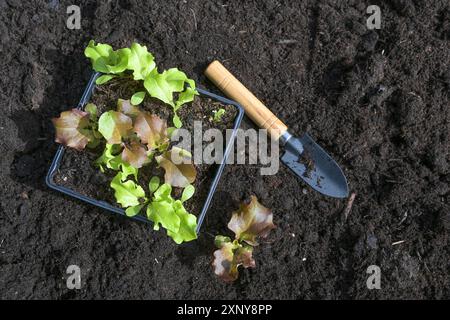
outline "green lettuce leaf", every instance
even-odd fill
[[[158,176],[153,176],[150,181],[149,184],[149,189],[151,193],[153,193],[158,189],[160,184],[160,180]]]
[[[186,90],[180,93],[174,109],[176,111],[184,104],[193,101],[196,95],[199,95],[197,91],[197,90],[191,88],[191,87],[187,87]]]
[[[108,71],[108,73],[114,74],[118,74],[121,73],[126,70],[128,64],[128,60],[130,53],[130,49],[126,48],[124,48],[113,52],[110,56],[108,61],[105,61],[105,64]]]
[[[133,206],[126,209],[125,212],[128,217],[132,217],[137,215],[142,209],[145,205],[146,204],[140,204],[142,205]]]
[[[175,111],[172,121],[174,125],[174,127],[178,129],[182,127],[182,123],[180,118],[179,117],[176,113]]]
[[[123,175],[122,177],[125,179],[126,178],[128,178],[128,176],[132,175],[137,182],[138,178],[138,168],[135,167],[122,161],[119,166],[120,166],[120,169]],[[118,162],[122,160],[117,159]]]
[[[147,208],[147,215],[149,219],[154,222],[154,230],[159,230],[161,224],[166,230],[174,232],[178,232],[180,225],[180,218],[176,215],[172,204],[167,202],[152,202]]]
[[[120,112],[114,111],[109,111],[102,114],[99,119],[98,124],[98,130],[103,136],[109,144],[120,144],[123,137],[127,137],[131,132],[132,128],[132,119],[124,114]]]
[[[133,181],[129,180],[128,181],[124,181],[126,178],[122,172],[118,172],[116,176],[113,179],[110,184],[111,188],[115,190],[115,197],[117,202],[124,208],[128,207],[137,206],[141,204],[146,201],[145,192],[142,187],[137,184]]]
[[[85,56],[91,59],[92,64],[94,65],[95,61],[96,61],[102,58],[103,59],[108,59],[108,57],[112,54],[113,50],[113,49],[110,45],[106,44],[102,44],[100,43],[96,45],[94,40],[91,40],[86,48],[84,52]],[[101,71],[97,70],[97,71],[102,72],[107,72],[107,70]]]
[[[167,234],[178,244],[196,239],[197,235],[196,231],[197,225],[197,218],[193,215],[187,212],[183,205],[183,201],[188,200],[192,195],[194,191],[192,186],[183,192],[182,200],[176,200],[171,196],[172,188],[169,184],[163,184],[158,189],[159,178],[153,177],[149,187],[151,191],[155,189],[152,201],[147,208],[147,215],[149,219],[154,222],[154,229],[159,230],[161,224],[167,231]]]
[[[120,145],[106,144],[104,150],[102,154],[94,163],[96,166],[99,166],[101,171],[104,172],[104,166],[105,166],[110,169],[114,170],[118,170],[120,169],[119,165],[121,164],[121,161],[115,161],[117,157],[118,159],[122,158],[119,156],[113,154],[115,154],[121,150]]]
[[[128,63],[129,58],[131,53],[131,50],[127,48],[120,49],[115,52],[110,45],[100,43],[96,45],[92,39],[85,50],[85,56],[90,58],[93,68],[95,71],[107,74],[117,74],[121,73],[127,69]]]
[[[101,85],[106,83],[112,79],[116,77],[116,75],[112,75],[106,74],[101,76],[96,79],[96,83],[97,85]]]
[[[169,83],[166,78],[168,74],[164,72],[161,74],[159,74],[156,67],[144,81],[144,87],[152,97],[156,98],[174,107],[173,96],[173,91],[172,87]]]
[[[131,98],[131,103],[134,105],[138,105],[142,103],[145,97],[145,91],[140,91],[133,94],[133,96]]]
[[[162,184],[154,193],[154,201],[161,201],[172,202],[174,201],[171,196],[172,188],[169,184]]]
[[[116,171],[120,170],[123,174],[122,178],[125,179],[132,174],[137,181],[138,169],[127,163],[122,160],[122,154],[120,153],[122,149],[120,145],[116,145],[106,144],[105,148],[101,156],[96,160],[94,164],[99,167],[102,172],[106,171],[105,170],[104,165],[108,168]]]
[[[96,105],[92,103],[88,103],[85,107],[85,112],[88,112],[89,114],[89,118],[92,122],[96,122],[97,120],[98,109]]]
[[[190,199],[194,195],[195,191],[195,187],[193,185],[189,185],[185,187],[182,194],[181,201],[182,203]]]
[[[178,244],[185,242],[191,241],[197,238],[196,227],[197,229],[197,217],[187,212],[180,200],[177,200],[173,205],[175,212],[179,219],[180,223],[178,231],[174,232],[169,229],[167,230],[167,234]]]
[[[147,216],[154,224],[153,229],[158,230],[160,224],[167,230],[177,233],[180,228],[180,218],[175,214],[174,201],[170,194],[171,194],[172,190],[171,186],[167,184],[162,184],[154,194],[153,200],[147,208]]]
[[[157,98],[162,101],[170,105],[175,108],[174,97],[174,93],[181,92],[185,90],[185,83],[192,84],[194,88],[189,87],[189,92],[184,93],[182,100],[188,100],[195,90],[195,83],[193,80],[187,78],[186,74],[176,68],[172,68],[161,73],[161,74],[155,69],[146,77],[144,82],[144,86],[151,96]],[[180,100],[180,105],[182,104]]]
[[[147,51],[147,47],[141,45],[137,43],[133,43],[130,48],[130,55],[128,61],[128,69],[133,71],[133,76],[134,80],[144,80],[156,66],[153,55]]]

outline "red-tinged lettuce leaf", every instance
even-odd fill
[[[227,227],[234,232],[238,241],[244,241],[252,245],[258,245],[256,238],[259,237],[265,238],[274,227],[272,211],[260,204],[255,196],[251,196],[251,199],[241,204],[238,211],[233,212],[232,217]]]
[[[231,243],[224,243],[222,247],[214,252],[214,259],[212,265],[214,269],[214,273],[222,280],[226,282],[231,282],[235,281],[238,277],[238,273],[237,266],[234,262],[234,255],[233,251],[236,247]]]
[[[242,265],[245,268],[254,268],[256,267],[256,263],[252,256],[253,252],[253,247],[244,245],[236,249],[234,253],[235,258],[235,262],[238,266]]]
[[[169,141],[167,130],[167,123],[158,116],[149,114],[150,113],[141,112],[137,117],[134,126],[134,130],[139,138],[140,138],[142,143],[146,144],[150,150],[156,149],[167,145]]]
[[[212,264],[215,273],[219,278],[225,282],[232,282],[236,280],[239,276],[238,267],[242,265],[245,268],[255,268],[255,262],[252,256],[253,248],[249,246],[242,246],[236,241],[231,242],[223,241],[221,244],[221,249],[214,251],[214,260]],[[224,240],[223,239],[216,241],[217,242]]]
[[[132,119],[126,115],[120,112],[114,111],[109,111],[102,114],[99,119],[98,124],[98,130],[103,136],[107,141],[108,144],[119,144],[122,142],[122,138],[129,136],[132,131]]]
[[[89,128],[90,124],[89,117],[89,113],[76,109],[62,112],[59,118],[53,118],[52,121],[55,127],[56,133],[55,141],[64,145],[80,151],[84,149],[89,142],[95,140],[92,132]]]
[[[197,174],[195,167],[192,163],[192,159],[190,154],[186,151],[180,148],[174,147],[170,150],[165,152],[161,155],[156,157],[155,158],[159,165],[164,168],[165,172],[165,183],[169,184],[173,186],[183,188],[194,182]]]
[[[134,119],[139,115],[141,111],[140,112],[139,108],[134,105],[128,100],[118,99],[117,107],[117,111],[122,113]]]
[[[131,141],[130,143],[124,144],[124,148],[122,152],[122,160],[130,165],[135,168],[140,168],[149,161],[146,148],[138,142],[136,141]]]

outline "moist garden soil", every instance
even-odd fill
[[[102,153],[104,148],[104,142],[92,150],[88,148],[81,152],[67,147],[60,167],[54,177],[55,183],[97,200],[107,202],[115,206],[120,207],[114,196],[114,190],[110,187],[110,183],[117,172],[106,168],[103,174],[94,163]],[[211,129],[217,129],[225,138],[227,129],[232,130],[238,112],[236,108],[202,96],[197,96],[194,102],[185,105],[178,112],[183,122],[183,128],[191,132],[191,143],[194,139],[194,123],[201,125],[201,139],[205,132]],[[93,103],[97,106],[99,115],[110,110],[117,110],[117,102],[119,98],[128,99],[138,90],[146,90],[142,88],[135,88],[136,83],[127,79],[114,79],[106,84],[96,87],[89,102]],[[198,216],[201,212],[216,171],[219,164],[196,164],[197,175],[193,185],[196,190],[193,198],[185,203],[185,207],[188,211]],[[141,110],[158,116],[167,122],[167,126],[172,126],[173,113],[169,106],[147,96],[139,106]],[[149,194],[148,184],[152,176],[158,176],[163,183],[164,179],[164,170],[158,167],[155,160],[139,170],[138,179],[138,184],[143,188],[147,195]],[[225,109],[224,115],[219,119],[214,120],[214,110]],[[180,198],[183,188],[173,188],[175,198]],[[202,140],[202,151],[215,140]],[[216,150],[219,154],[225,150],[226,140],[223,144],[217,143],[221,150]],[[194,153],[194,147],[192,143],[189,152]],[[144,209],[140,214],[145,214]],[[176,140],[171,144],[176,144]]]
[[[450,160],[450,66],[450,9],[448,1],[339,1],[335,0],[282,2],[270,1],[176,1],[33,1],[0,0],[1,101],[0,178],[0,298],[136,298],[243,299],[247,298],[302,299],[366,299],[449,298]],[[82,52],[90,39],[111,44],[116,48],[128,46],[133,40],[147,45],[163,68],[178,67],[207,89],[216,90],[203,76],[204,67],[214,59],[219,59],[296,133],[309,132],[341,165],[356,196],[351,212],[345,218],[344,211],[347,201],[327,198],[311,190],[283,166],[275,176],[260,176],[260,165],[227,165],[198,240],[179,247],[162,232],[152,232],[151,226],[108,214],[102,210],[47,189],[44,178],[57,147],[50,118],[76,105],[91,74],[91,69]],[[255,194],[264,205],[273,209],[276,228],[255,251],[256,269],[243,270],[235,284],[223,284],[212,273],[213,235],[228,234],[226,224],[239,202],[250,194]],[[67,290],[64,278],[71,263],[81,267],[82,289],[75,291]],[[80,31],[66,28],[66,7],[73,4],[81,5],[82,18]],[[369,4],[379,4],[382,14],[381,30],[368,30],[366,9]],[[368,290],[366,270],[371,264],[381,267],[381,290]],[[253,128],[252,122],[245,118],[242,128]]]

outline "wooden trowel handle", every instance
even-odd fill
[[[244,109],[247,115],[261,128],[267,129],[268,132],[273,139],[278,140],[283,133],[287,131],[287,126],[280,120],[257,98],[237,79],[218,61],[214,61],[205,69],[205,75],[222,91],[229,97],[239,103]]]

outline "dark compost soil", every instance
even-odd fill
[[[0,0],[0,53],[2,58],[0,92],[2,100],[0,154],[1,205],[0,210],[0,298],[189,298],[193,299],[232,298],[358,298],[449,298],[450,151],[450,5],[447,0],[341,1],[336,0],[284,1],[83,1],[36,1]],[[91,71],[82,51],[90,39],[110,43],[116,48],[129,45],[134,40],[147,45],[163,68],[178,67],[194,78],[201,86],[215,90],[201,73],[212,59],[220,59],[296,133],[308,132],[342,165],[356,198],[346,220],[343,213],[347,201],[327,198],[309,189],[284,167],[274,176],[261,176],[257,165],[227,165],[219,186],[199,240],[179,247],[162,232],[152,232],[149,226],[110,215],[101,210],[52,191],[45,186],[44,178],[56,149],[50,119],[77,103]],[[250,193],[257,195],[261,202],[274,211],[274,222],[278,227],[255,252],[257,269],[241,271],[240,279],[232,285],[221,283],[211,272],[214,233],[227,233],[226,223],[240,200]],[[68,290],[64,279],[66,268],[72,264],[79,265],[82,271],[82,290]],[[382,14],[381,30],[366,29],[366,7],[370,4],[379,4]],[[66,7],[78,3],[82,13],[81,30],[66,29]],[[368,290],[366,270],[371,264],[381,267],[381,290]],[[253,126],[247,118],[241,127],[248,128]]]

